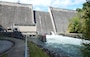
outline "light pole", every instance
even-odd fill
[[[25,57],[29,56],[27,54],[27,34],[26,32],[25,41]]]

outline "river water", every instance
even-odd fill
[[[66,55],[68,55],[70,57],[82,57],[81,53],[80,48],[82,48],[82,43],[85,42],[83,43],[88,43],[90,41],[80,39],[76,39],[76,38],[69,37],[58,35],[48,35],[46,36],[47,42],[45,43],[45,47],[49,47],[47,48],[59,54]]]
[[[63,55],[71,57],[82,57],[81,53],[80,48],[82,48],[82,43],[86,43],[90,42],[90,41],[80,39],[69,37],[58,35],[46,35],[47,42],[42,43],[44,42],[42,42],[38,39],[32,39],[34,43],[38,44],[39,45],[44,46],[42,47],[48,49],[48,50],[56,53],[60,55]],[[31,40],[31,39],[30,38],[30,40]]]

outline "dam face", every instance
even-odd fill
[[[50,7],[50,9],[53,19],[52,17],[55,27],[57,33],[62,33],[67,32],[69,20],[76,15],[76,11],[72,10],[61,9],[57,8]]]
[[[62,9],[51,7],[49,7],[49,12],[45,12],[41,11],[33,10],[33,6],[29,4],[30,5],[22,4],[14,3],[0,2],[0,25],[6,29],[11,28],[15,28],[13,27],[18,25],[19,26],[28,26],[32,27],[34,25],[36,27],[36,31],[35,29],[34,32],[37,32],[37,34],[50,34],[51,31],[55,33],[65,33],[67,31],[69,20],[70,19],[74,16],[75,16],[76,12],[77,11],[72,10]],[[30,31],[32,32],[32,31],[34,30]]]
[[[21,25],[27,25],[34,24],[33,15],[32,9],[32,5],[26,5],[13,3],[6,3],[0,2],[0,23],[4,28],[11,27],[14,25],[18,25],[16,24]]]
[[[50,16],[48,12],[35,11],[36,22],[37,30],[39,34],[50,33],[50,31],[54,31],[53,28]]]

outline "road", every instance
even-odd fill
[[[5,38],[13,41],[15,42],[14,48],[13,46],[7,53],[8,54],[7,57],[24,57],[25,44],[24,40],[22,40],[14,38]]]

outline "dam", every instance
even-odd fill
[[[24,35],[28,34],[29,36],[42,35],[46,35],[47,41],[48,42],[43,43],[44,44],[44,48],[46,48],[50,50],[51,52],[54,51],[56,55],[58,53],[60,54],[58,55],[63,55],[71,57],[81,57],[79,53],[77,52],[80,52],[78,48],[79,48],[83,47],[81,45],[82,41],[81,39],[77,39],[69,37],[64,37],[60,35],[58,36],[59,35],[54,35],[55,34],[66,33],[68,28],[69,20],[76,15],[77,12],[75,10],[61,9],[62,8],[49,7],[49,11],[48,12],[33,10],[33,5],[29,4],[24,4],[14,3],[4,2],[0,2],[0,29],[4,29],[5,30],[8,32],[15,32],[16,34],[16,30],[21,32],[19,33]],[[19,36],[21,35],[18,35],[18,33],[14,36],[18,36],[17,35]],[[49,35],[52,33],[53,35]],[[0,30],[0,31],[1,33],[2,31]],[[43,44],[41,43],[39,43],[41,44]],[[10,30],[12,31],[9,31]]]
[[[33,10],[33,5],[29,4],[22,4],[14,3],[4,2],[0,2],[0,24],[3,28],[7,30],[9,29],[13,30],[14,28],[18,28],[16,29],[22,32],[30,32],[28,33],[32,35],[41,34],[50,34],[51,31],[57,34],[62,33],[66,33],[67,31],[69,21],[72,17],[76,15],[76,11],[74,10],[62,9],[53,7],[49,7],[49,11],[48,12]],[[23,31],[21,30],[24,29]],[[33,26],[33,30],[32,28]]]

